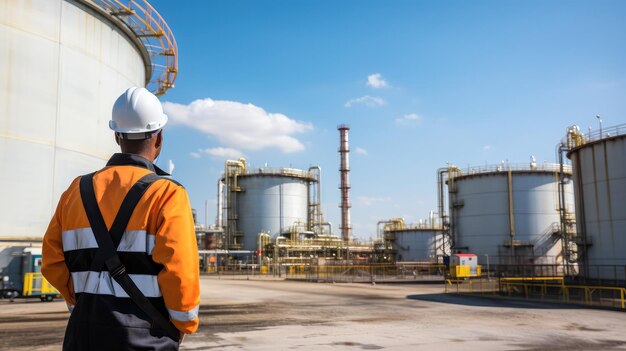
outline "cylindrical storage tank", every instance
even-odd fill
[[[404,229],[386,230],[384,235],[391,240],[392,248],[395,253],[396,261],[401,262],[424,262],[433,263],[437,262],[437,250],[443,243],[443,233],[440,229],[424,228],[408,228]]]
[[[594,279],[626,280],[626,134],[626,124],[621,126],[605,129],[602,135],[597,132],[586,136],[583,144],[575,147],[568,152],[567,157],[572,161],[576,206],[577,230],[582,241],[587,251],[582,257],[584,265],[580,271],[589,278]]]
[[[41,240],[61,194],[75,177],[103,167],[108,159],[118,148],[108,127],[113,103],[119,94],[130,86],[144,86],[151,73],[150,57],[139,39],[118,19],[112,16],[93,2],[65,0],[5,1],[0,1],[0,105],[0,210],[0,239]]]
[[[480,264],[486,265],[488,259],[491,265],[553,265],[544,271],[553,274],[563,274],[563,253],[560,228],[559,197],[559,165],[548,164],[512,165],[489,166],[451,172],[448,181],[449,201],[451,217],[451,228],[454,241],[453,253],[464,252],[478,254]],[[573,189],[570,169],[566,167],[564,189],[566,213],[573,213]]]
[[[288,169],[289,171],[281,170],[277,172],[272,171],[249,173],[239,176],[237,181],[240,188],[235,194],[236,217],[237,215],[236,226],[237,232],[241,234],[241,249],[255,251],[258,245],[258,234],[262,232],[268,233],[273,237],[289,232],[292,226],[297,224],[304,225],[308,224],[308,217],[309,201],[308,196],[309,186],[312,180],[305,171]]]

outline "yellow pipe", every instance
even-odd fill
[[[388,221],[388,222],[384,227],[384,231],[393,230],[400,230],[404,229],[404,222],[403,218],[393,218]]]
[[[234,211],[235,207],[233,204],[233,191],[238,191],[239,189],[237,182],[237,176],[246,173],[246,161],[243,157],[238,160],[227,160],[225,163],[225,169],[224,176],[227,192],[226,207],[228,211],[227,227],[228,229],[228,247],[230,248],[233,243],[234,245],[234,238],[236,235],[236,220]]]

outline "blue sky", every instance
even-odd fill
[[[165,147],[158,164],[162,166],[173,159],[175,177],[187,187],[193,205],[204,223],[204,202],[209,199],[209,223],[215,219],[216,181],[222,171],[224,159],[243,154],[253,166],[308,168],[319,164],[323,171],[323,209],[327,218],[339,227],[338,123],[350,124],[352,208],[355,235],[363,240],[375,235],[375,223],[384,218],[403,217],[410,223],[426,217],[436,206],[436,169],[450,162],[464,167],[502,162],[526,163],[533,154],[539,162],[555,162],[555,147],[570,124],[597,128],[596,114],[601,115],[605,126],[626,123],[626,1],[181,1],[149,0],[174,31],[179,50],[179,74],[175,87],[161,98],[172,121],[167,127]]]

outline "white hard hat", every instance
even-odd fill
[[[146,89],[141,87],[131,87],[118,97],[113,106],[112,113],[112,118],[109,124],[110,128],[117,133],[130,134],[142,134],[139,136],[128,139],[144,139],[145,134],[161,129],[168,122],[168,117],[163,113],[163,109],[161,104],[157,97]]]

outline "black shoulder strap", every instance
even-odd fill
[[[111,231],[107,230],[106,224],[99,209],[93,186],[93,172],[82,177],[80,181],[80,192],[84,207],[99,248],[92,264],[100,271],[105,263],[111,276],[138,306],[143,311],[158,325],[166,331],[174,340],[178,340],[180,336],[179,332],[152,304],[143,294],[129,276],[117,253],[116,247],[119,243],[134,209],[149,186],[160,177],[152,173],[141,178],[129,191],[124,199],[112,226]],[[116,244],[113,238],[118,238]]]
[[[97,209],[97,213],[91,209],[93,216],[88,211],[87,213],[92,229],[96,232],[95,226],[104,228],[111,239],[113,247],[115,252],[116,251],[132,214],[137,204],[145,192],[152,183],[161,178],[154,173],[150,173],[139,179],[131,188],[125,197],[110,229],[106,231],[106,225],[97,205],[93,185],[93,176],[95,172],[82,177],[80,185],[81,187],[81,195],[86,210],[88,205],[94,209]],[[92,261],[91,268],[92,271],[103,271],[105,260],[110,257],[109,250],[99,250]],[[86,200],[93,199],[93,203],[88,204]],[[83,191],[87,197],[83,196]],[[97,243],[101,247],[100,242]]]
[[[115,247],[118,247],[131,216],[135,208],[145,192],[152,183],[161,178],[152,172],[137,181],[129,191],[123,201],[112,225],[109,231]]]
[[[110,255],[111,252],[116,253],[116,248],[111,240],[103,240],[101,239],[110,236],[105,222],[98,206],[93,185],[93,177],[95,173],[91,173],[81,177],[79,186],[84,209],[85,209],[90,225],[94,233],[99,249],[93,259],[90,270],[95,271],[102,271],[106,260]]]

